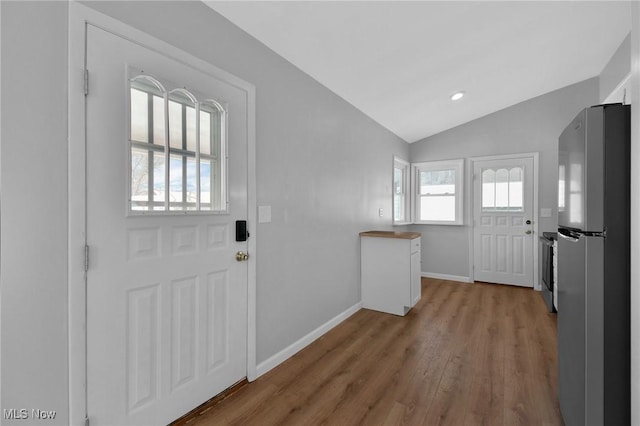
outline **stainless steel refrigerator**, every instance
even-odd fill
[[[559,137],[558,263],[558,355],[559,397],[562,415],[567,426],[581,425],[630,425],[630,133],[630,109],[628,105],[612,104],[591,107],[580,112]]]

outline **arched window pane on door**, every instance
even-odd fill
[[[152,143],[162,145],[164,140],[164,110],[163,93],[164,89],[161,84],[151,77],[145,76],[139,76],[131,80],[130,91],[130,118],[131,122],[130,133],[130,139],[137,142]]]
[[[159,82],[149,76],[138,76],[130,81],[130,128],[129,136],[131,147],[131,180],[130,209],[135,211],[158,210],[164,209],[165,178],[164,169],[164,144],[165,136],[164,103],[164,88]]]
[[[495,191],[496,195],[495,208],[499,210],[504,210],[508,208],[509,202],[509,195],[508,188],[509,174],[506,169],[498,169],[496,172],[496,178]]]
[[[200,102],[194,94],[184,89],[167,90],[155,79],[146,75],[141,75],[130,79],[129,103],[129,132],[131,169],[129,211],[134,212],[204,211],[221,212],[227,211],[226,176],[226,138],[225,129],[226,111],[218,102],[210,99]]]
[[[222,142],[224,138],[224,110],[222,106],[213,100],[207,100],[200,104],[200,186],[201,210],[221,210],[226,196],[226,147]]]
[[[508,170],[503,168],[495,170],[493,169],[484,169],[481,176],[482,182],[482,210],[486,212],[497,211],[523,211],[523,171],[522,167],[515,167]]]
[[[196,126],[195,119],[196,102],[194,95],[183,89],[178,89],[169,93],[169,138],[170,142],[169,199],[170,210],[197,210],[196,138],[195,130]]]
[[[509,209],[513,211],[522,210],[523,206],[523,172],[522,168],[518,167],[513,167],[509,172]]]
[[[487,169],[482,172],[482,209],[490,209],[495,208],[495,171],[491,169]]]

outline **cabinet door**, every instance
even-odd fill
[[[410,262],[411,266],[411,308],[420,300],[421,296],[421,251],[416,252],[411,254],[411,258]]]

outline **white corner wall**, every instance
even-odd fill
[[[0,4],[1,14],[1,108],[2,114],[0,179],[2,183],[0,258],[1,318],[1,407],[3,418],[5,409],[29,410],[27,420],[2,420],[2,424],[34,424],[31,409],[56,411],[55,419],[46,421],[50,425],[68,425],[67,340],[67,55],[67,2],[4,2]]]

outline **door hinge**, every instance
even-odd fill
[[[87,69],[85,69],[84,72],[84,95],[87,96],[89,92],[89,74]]]
[[[89,267],[89,246],[87,245],[85,245],[84,250],[84,271],[87,272]]]

